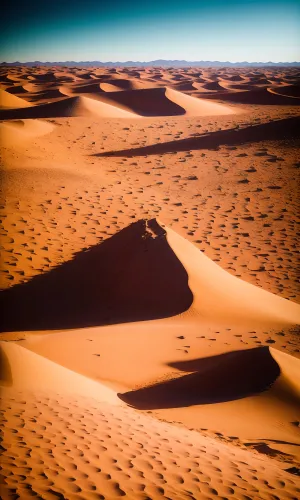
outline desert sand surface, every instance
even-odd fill
[[[1,497],[5,499],[116,499],[121,496],[130,499],[297,499],[300,494],[300,394],[299,183],[300,75],[298,68],[156,68],[2,67],[0,71],[1,219],[1,406],[3,438],[1,445]]]

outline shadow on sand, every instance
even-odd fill
[[[164,229],[154,220],[150,221],[140,220],[124,229],[104,242],[78,254],[70,261],[42,275],[37,276],[26,283],[20,284],[1,292],[1,306],[2,316],[1,321],[2,331],[20,331],[76,328],[116,323],[155,319],[176,315],[188,309],[194,297],[188,286],[188,276],[184,268],[168,244]]]
[[[280,368],[271,355],[268,347],[259,347],[251,349],[236,351],[200,359],[170,363],[169,366],[185,372],[193,372],[178,378],[133,391],[118,395],[121,400],[134,407],[142,410],[176,408],[196,405],[217,403],[239,399],[264,391],[276,380],[280,373]]]
[[[214,149],[222,145],[232,146],[247,143],[271,140],[282,140],[299,139],[300,117],[292,117],[263,124],[246,127],[242,129],[232,129],[219,131],[201,135],[198,137],[194,137],[155,144],[143,147],[133,148],[117,151],[113,151],[93,154],[93,156],[100,157],[108,157],[112,156],[121,157],[131,157],[180,152],[205,149]]]

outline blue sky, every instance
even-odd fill
[[[15,0],[6,5],[2,16],[3,26],[0,36],[0,60],[9,62],[18,60],[22,62],[37,60],[43,61],[88,60],[112,61],[168,59],[238,61],[279,62],[300,60],[300,0],[249,0],[245,1],[229,0],[144,0],[107,0],[103,2],[99,0]]]

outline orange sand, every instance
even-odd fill
[[[299,336],[300,307],[297,229],[299,222],[299,71],[292,68],[255,69],[63,68],[15,68],[0,70],[2,179],[1,208],[1,294],[2,318],[1,351],[2,473],[1,498],[116,499],[123,495],[129,499],[296,499],[299,495],[299,420],[300,374]]]

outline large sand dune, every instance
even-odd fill
[[[84,252],[71,261],[44,275],[38,276],[28,283],[20,285],[2,293],[2,327],[4,331],[29,330],[42,330],[83,327],[114,322],[134,321],[172,316],[184,312],[191,306],[190,314],[194,314],[204,319],[234,323],[277,325],[293,324],[300,323],[300,306],[294,303],[266,292],[231,275],[209,259],[190,243],[170,229],[164,229],[154,220],[137,222],[97,247]],[[10,311],[14,309],[19,311],[19,317],[11,316]]]

